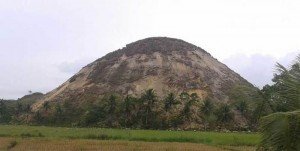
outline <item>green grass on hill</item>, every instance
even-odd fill
[[[133,130],[115,129],[93,128],[71,128],[55,127],[33,126],[26,126],[4,125],[0,125],[0,137],[40,137],[60,139],[70,138],[71,139],[89,139],[112,140],[123,140],[136,141],[159,142],[189,142],[206,144],[210,145],[245,146],[254,146],[259,143],[260,135],[256,133],[231,133],[211,132],[177,131],[171,131],[149,130]]]

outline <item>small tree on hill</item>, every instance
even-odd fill
[[[238,111],[245,117],[247,117],[248,109],[248,103],[245,101],[244,100],[236,102],[235,106]]]
[[[190,100],[190,96],[187,92],[183,92],[179,95],[181,102],[186,102]]]
[[[191,121],[192,119],[192,115],[195,115],[195,113],[192,109],[192,108],[199,100],[199,98],[197,94],[195,93],[194,93],[190,95],[183,93],[183,96],[181,93],[181,98],[182,96],[184,100],[187,101],[184,106],[182,113],[183,121]]]
[[[167,113],[173,106],[174,105],[175,105],[179,104],[179,100],[178,102],[177,100],[174,93],[169,93],[168,95],[164,100],[164,109]]]
[[[122,122],[121,123],[126,127],[130,127],[132,126],[137,122],[135,112],[136,114],[137,106],[136,108],[137,103],[137,99],[131,96],[126,96],[123,103],[121,105],[121,114],[122,112],[121,119]]]
[[[234,114],[233,113],[231,110],[230,106],[227,104],[221,104],[217,110],[216,111],[217,120],[221,125],[222,127],[227,125],[229,123],[233,121]]]
[[[202,116],[202,119],[204,123],[204,128],[206,131],[209,125],[209,127],[213,127],[212,125],[213,121],[214,123],[216,118],[214,115],[214,109],[215,107],[212,101],[208,98],[209,99],[205,99],[201,107],[200,108],[200,112]]]
[[[107,111],[107,117],[108,115],[107,119],[108,123],[107,123],[109,127],[112,127],[114,124],[115,123],[117,122],[116,115],[117,117],[116,113],[117,115],[117,97],[114,95],[110,95],[109,100],[108,98]]]
[[[58,124],[60,124],[63,120],[63,110],[60,104],[57,103],[55,107],[54,116],[54,122]]]
[[[23,109],[23,107],[21,103],[19,102],[18,102],[15,109],[15,115],[18,116],[22,113]]]
[[[50,105],[48,101],[46,101],[45,103],[44,101],[43,108],[44,108],[46,112],[50,109]]]
[[[5,101],[0,100],[0,123],[8,123],[11,119],[8,109],[5,103],[3,102]]]

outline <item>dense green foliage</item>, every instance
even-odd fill
[[[3,103],[5,102],[1,100],[0,103],[0,123],[8,123],[11,119],[8,109],[5,103]]]
[[[255,130],[258,124],[259,118],[270,113],[268,104],[264,100],[259,90],[246,87],[237,86],[233,91],[230,99],[234,101],[226,103],[219,103],[210,98],[201,99],[195,92],[191,94],[184,92],[178,95],[171,93],[166,95],[166,97],[160,100],[153,89],[146,90],[140,97],[127,96],[123,97],[116,94],[107,95],[95,101],[89,101],[81,105],[75,104],[69,101],[55,102],[45,102],[40,110],[32,113],[30,109],[30,103],[26,107],[17,103],[8,110],[5,103],[0,105],[1,123],[25,123],[41,125],[58,126],[93,127],[135,128],[133,129],[176,129],[227,130]],[[236,122],[236,118],[242,122]]]
[[[300,55],[294,64],[288,69],[278,63],[277,66],[279,73],[275,75],[273,81],[276,83],[272,86],[266,86],[262,91],[265,95],[266,101],[271,107],[274,112],[278,112],[265,117],[261,119],[261,130],[263,134],[263,138],[260,144],[260,150],[273,150],[296,151],[300,150]]]
[[[257,118],[253,111],[256,110],[256,106],[248,104],[251,99],[255,100],[255,97],[251,96],[252,98],[248,100],[240,102],[239,99],[235,98],[236,101],[225,103],[218,102],[210,98],[201,99],[195,92],[191,94],[184,92],[178,95],[171,93],[166,95],[165,98],[159,99],[153,89],[150,89],[143,92],[140,97],[127,96],[123,97],[116,94],[105,95],[105,96],[95,101],[87,102],[79,106],[69,101],[61,102],[52,102],[48,104],[44,104],[40,110],[32,114],[28,114],[31,118],[30,124],[46,125],[53,126],[65,126],[88,127],[130,128],[137,129],[161,129],[206,130],[219,130],[223,131],[228,130],[242,130],[244,131],[255,130],[258,120],[252,120]],[[238,121],[237,122],[237,118],[242,120]],[[251,90],[255,92],[259,90]]]
[[[26,114],[31,113],[31,105],[34,103],[44,95],[41,93],[31,93],[30,91],[30,94],[23,97],[17,100],[6,100],[0,99],[0,124],[2,123],[6,124],[11,123],[19,123],[19,121],[27,117],[23,114]]]
[[[240,108],[236,109],[234,101],[232,104],[225,104],[219,103],[210,98],[201,99],[195,92],[191,94],[184,92],[178,95],[172,94],[174,93],[167,94],[165,98],[159,99],[153,89],[148,89],[139,97],[128,96],[124,97],[114,94],[110,94],[98,99],[94,101],[88,101],[80,105],[74,103],[70,101],[54,102],[45,102],[40,110],[32,112],[30,108],[30,104],[24,104],[20,101],[13,101],[4,103],[0,104],[0,123],[31,124],[55,126],[97,127],[131,128],[140,129],[184,129],[221,130],[249,130],[250,126],[247,125],[248,123],[241,128],[239,123],[235,123],[234,118],[236,114],[243,114],[248,110],[248,106],[245,105]],[[14,106],[10,104],[14,102]]]
[[[145,130],[140,130],[118,129],[92,128],[68,128],[56,127],[34,126],[22,126],[4,125],[0,125],[0,136],[5,137],[39,137],[59,139],[61,138],[78,139],[90,139],[113,140],[122,140],[137,141],[160,142],[187,142],[200,143],[212,145],[221,145],[250,146],[254,146],[258,144],[261,135],[254,133],[234,133],[210,132],[188,131],[179,131]]]
[[[276,113],[266,116],[261,119],[261,130],[263,133],[262,140],[260,144],[260,148],[263,150],[290,151],[296,151],[300,150],[300,109],[299,111],[287,112],[282,112]]]

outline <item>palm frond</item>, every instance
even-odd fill
[[[261,119],[261,124],[260,129],[262,133],[262,140],[260,144],[259,148],[263,150],[294,151],[299,151],[300,149],[300,110],[295,111],[282,113],[284,112],[275,113],[267,116],[266,116]]]
[[[288,106],[290,111],[300,109],[300,66],[299,64],[300,60],[300,56],[298,56],[297,60],[298,64],[296,63],[292,66],[290,70],[287,69],[282,65],[278,63],[277,65],[277,69],[280,74],[281,74],[278,80],[280,88],[279,93],[282,98],[286,100],[286,106]]]
[[[287,69],[282,65],[279,63],[277,63],[276,66],[278,72],[282,74],[283,73],[287,73],[288,71],[288,69]]]

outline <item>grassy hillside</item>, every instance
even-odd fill
[[[33,93],[28,95],[23,96],[23,97],[16,100],[3,100],[4,102],[7,106],[7,107],[12,108],[16,108],[17,105],[20,104],[25,107],[25,106],[30,105],[31,105],[43,97],[43,94],[38,92],[35,92],[37,93]]]

